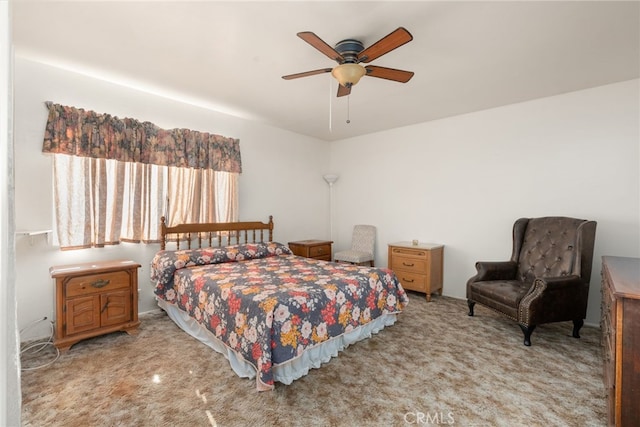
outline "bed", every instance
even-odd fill
[[[393,325],[409,299],[392,270],[330,262],[296,256],[284,245],[273,240],[273,218],[268,221],[204,224],[185,224],[169,227],[161,220],[161,249],[151,261],[151,275],[158,304],[179,327],[226,357],[238,377],[255,378],[258,391],[273,390],[275,382],[288,384],[307,374],[311,368],[318,368],[351,344],[370,337],[385,327]]]

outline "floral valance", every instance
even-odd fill
[[[193,168],[210,169],[217,171],[241,173],[241,161],[239,140],[218,135],[184,129],[162,129],[150,122],[142,122],[129,118],[121,119],[110,115],[47,102],[49,113],[43,145],[43,153],[65,154],[86,157],[113,159],[120,161]]]

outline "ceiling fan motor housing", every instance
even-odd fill
[[[335,45],[335,50],[343,56],[344,60],[342,63],[359,63],[357,58],[358,54],[364,50],[364,46],[362,42],[354,39],[346,39],[339,42]]]

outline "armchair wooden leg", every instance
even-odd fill
[[[474,310],[475,302],[471,300],[469,300],[467,301],[469,309],[468,316],[474,316]]]
[[[520,327],[524,335],[524,345],[527,346],[531,346],[531,335],[536,326],[534,325],[529,326],[525,326],[521,324],[519,324]]]
[[[584,324],[584,320],[582,319],[578,319],[580,320],[573,320],[574,327],[573,330],[572,336],[575,338],[580,338],[579,331]]]

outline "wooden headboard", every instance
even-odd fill
[[[165,222],[164,215],[161,219],[161,250],[165,250],[168,241],[176,243],[176,249],[180,250],[180,242],[187,242],[187,249],[191,249],[193,242],[197,242],[197,247],[202,248],[204,243],[206,247],[217,247],[238,244],[265,242],[272,241],[274,225],[272,216],[269,216],[269,222],[265,223],[257,221],[247,222],[213,223],[202,223],[180,224],[172,227],[168,227]]]

